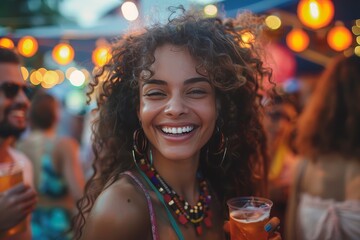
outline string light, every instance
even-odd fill
[[[95,49],[92,54],[92,60],[95,65],[96,66],[100,66],[100,67],[104,65],[111,59],[111,55],[110,50],[109,48],[104,46],[100,46]]]
[[[29,36],[24,36],[19,40],[17,48],[18,48],[19,53],[25,57],[32,57],[37,52],[38,48],[38,44],[37,40],[33,37]]]
[[[29,71],[27,70],[28,69],[22,66],[20,69],[21,69],[21,71],[24,81],[26,81],[28,79],[29,75]]]
[[[244,48],[250,48],[253,43],[255,42],[255,37],[253,33],[252,35],[252,33],[248,31],[245,31],[241,33],[241,36],[242,42],[240,42],[240,46]]]
[[[265,23],[270,29],[275,30],[279,29],[280,28],[282,23],[280,18],[278,16],[272,15],[270,15],[266,17],[265,22]]]
[[[55,46],[52,52],[52,56],[55,61],[56,62],[61,65],[66,65],[70,63],[74,58],[75,52],[74,54],[74,50],[71,45],[70,45],[66,43],[59,43],[59,44]]]
[[[310,42],[309,36],[308,35],[304,30],[297,28],[295,28],[288,33],[286,37],[286,42],[289,48],[294,51],[297,52],[301,52],[305,50],[308,46]]]
[[[334,6],[331,0],[300,0],[299,4],[298,2],[297,12],[299,19],[305,26],[315,29],[318,29],[327,26],[332,20],[334,16]]]
[[[354,50],[354,53],[358,56],[360,56],[360,46],[356,46]]]
[[[121,11],[125,19],[129,21],[133,21],[137,19],[139,15],[139,12],[137,7],[136,4],[130,1],[125,1],[121,6]]]
[[[204,12],[206,16],[213,17],[217,15],[218,9],[215,5],[211,4],[207,5],[204,8]]]
[[[329,45],[333,50],[338,51],[342,51],[350,47],[352,43],[352,35],[350,31],[345,26],[341,25],[338,25],[334,27],[328,32],[327,39],[327,41]]]
[[[0,41],[0,46],[5,48],[12,49],[14,48],[14,44],[12,40],[8,38],[4,37],[5,38],[1,38]]]

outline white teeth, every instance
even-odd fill
[[[187,126],[185,127],[162,127],[162,131],[166,133],[173,134],[181,134],[190,132],[195,128],[192,126]]]

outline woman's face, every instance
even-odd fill
[[[197,63],[190,55],[186,48],[167,44],[157,48],[154,54],[156,59],[151,69],[155,74],[149,79],[140,81],[140,107],[138,112],[138,116],[147,137],[151,144],[154,157],[174,160],[189,159],[195,158],[199,156],[200,150],[210,138],[213,132],[217,115],[215,96],[215,91],[207,78],[199,74],[195,70]]]

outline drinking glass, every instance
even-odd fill
[[[22,182],[23,182],[23,171],[22,167],[19,163],[13,162],[9,162],[11,163],[0,163],[0,192],[3,192],[9,189]],[[25,219],[17,225],[11,228],[4,232],[0,232],[0,238],[9,236],[22,232],[26,230],[26,219]]]
[[[273,204],[271,200],[263,198],[249,196],[251,197],[239,197],[233,198],[227,201],[228,209],[229,207],[230,223],[230,232],[231,240],[268,240],[268,233],[264,229],[265,224],[268,222],[271,208]]]

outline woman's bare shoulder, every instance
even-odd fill
[[[141,191],[128,177],[124,176],[115,182],[102,192],[97,199],[88,217],[84,231],[84,239],[145,239],[150,229],[150,223],[148,215],[147,204],[144,195]]]

